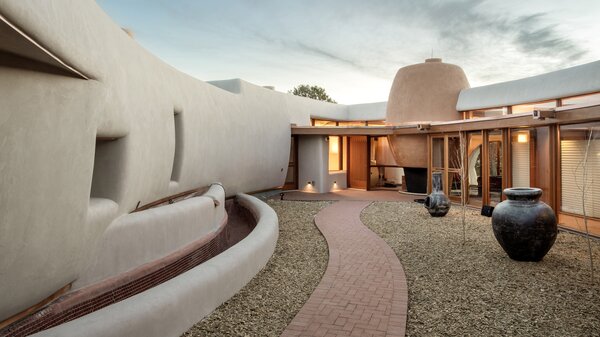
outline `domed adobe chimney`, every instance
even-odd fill
[[[423,63],[407,66],[399,69],[394,79],[390,92],[387,106],[386,119],[389,124],[394,124],[410,122],[433,121],[444,121],[460,119],[461,117],[457,112],[456,107],[458,96],[461,90],[469,87],[469,83],[461,67],[445,63],[439,58],[429,58]]]

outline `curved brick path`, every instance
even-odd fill
[[[383,240],[367,228],[360,220],[360,212],[371,203],[367,201],[340,201],[323,209],[315,218],[315,223],[326,238],[329,248],[329,262],[323,278],[309,299],[282,334],[284,336],[404,336],[405,332],[407,309],[407,287],[404,272],[400,263],[393,251]]]

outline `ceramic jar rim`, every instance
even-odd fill
[[[522,187],[517,187],[513,188],[507,188],[502,191],[507,197],[509,199],[536,199],[542,196],[542,191],[540,188]]]

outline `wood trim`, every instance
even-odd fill
[[[36,304],[8,318],[1,322],[0,323],[0,330],[10,325],[15,322],[20,320],[30,315],[39,310],[68,292],[71,289],[72,283],[69,283],[58,290],[48,297]]]
[[[560,227],[565,227],[574,231],[585,234],[585,229],[583,219],[581,215],[564,212],[557,212],[558,221]],[[600,218],[588,217],[588,228],[591,236],[600,237]]]
[[[365,136],[369,135],[374,136],[385,136],[394,134],[394,127],[386,126],[351,126],[353,127],[346,126],[328,127],[306,126],[291,126],[291,133],[294,135],[312,135],[335,136]],[[417,131],[412,133],[418,133]],[[414,129],[416,130],[416,125]]]
[[[531,137],[531,132],[536,129],[529,129],[530,134],[529,141],[530,146],[529,150],[530,156],[530,186],[537,186],[538,181],[536,168],[537,168],[539,164],[539,160],[536,149],[537,145],[537,131],[536,133],[536,137]],[[549,151],[553,151],[550,148]],[[531,165],[532,162],[535,165]]]
[[[203,194],[208,191],[211,185],[206,186],[186,191],[160,199],[155,201],[136,208],[129,213],[132,213],[142,211],[151,208],[159,206],[165,203],[171,204],[180,200],[175,200],[178,199],[185,198],[185,197],[194,195],[199,195]]]
[[[460,145],[462,148],[463,156],[462,161],[461,184],[461,205],[467,205],[468,201],[469,186],[468,177],[468,142],[467,133],[463,131],[459,132],[460,141],[461,141]]]
[[[448,197],[450,196],[449,191],[448,181],[449,157],[449,142],[448,135],[444,135],[444,152],[443,165],[444,165],[442,173],[442,190]]]
[[[481,160],[481,167],[482,173],[481,171],[482,183],[482,205],[489,205],[489,160],[488,147],[489,143],[488,136],[488,131],[483,129],[482,135],[483,135],[482,139]]]
[[[351,165],[351,161],[350,163],[351,157],[351,142],[349,137],[347,137],[347,145],[346,168],[346,187],[349,188],[350,188],[350,183]]]
[[[343,145],[344,137],[342,136],[336,136],[338,137],[338,141],[339,161],[339,170],[342,171],[343,171],[343,160],[344,154],[343,156],[344,148],[344,143]]]
[[[550,153],[551,157],[551,162],[554,161],[553,169],[554,179],[554,188],[550,188],[554,190],[554,192],[551,200],[552,200],[553,205],[549,205],[555,210],[555,214],[559,212],[561,207],[562,189],[562,177],[557,173],[562,172],[561,165],[561,146],[560,139],[561,139],[559,127],[549,128],[550,146],[550,151],[554,151],[554,156]]]
[[[430,177],[431,177],[433,172],[432,153],[433,153],[432,146],[433,142],[432,141],[433,136],[432,135],[428,135],[427,140],[427,152],[428,150],[427,159],[428,157],[427,164],[428,162],[427,168],[426,189],[427,194],[430,194],[432,190]]]

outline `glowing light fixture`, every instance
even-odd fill
[[[329,140],[330,153],[337,154],[339,153],[339,138],[337,137],[331,137]]]
[[[528,135],[525,133],[519,133],[517,137],[517,142],[520,143],[527,143],[528,141]]]

